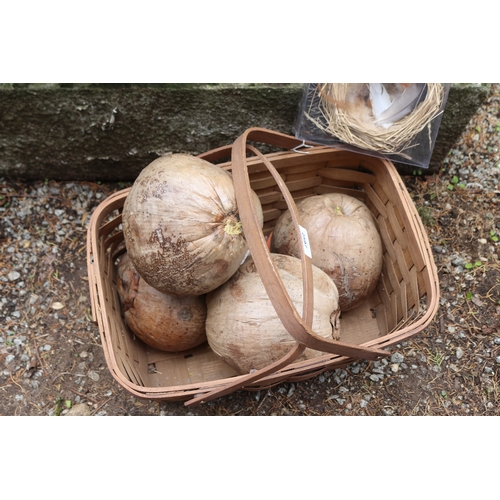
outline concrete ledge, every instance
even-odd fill
[[[166,85],[152,85],[2,84],[0,88],[0,176],[26,180],[37,179],[109,181],[133,181],[142,169],[159,155],[171,152],[185,152],[196,154],[230,143],[247,128],[257,126],[268,128],[291,134],[302,90],[302,84]],[[440,164],[488,93],[489,86],[453,84],[451,90],[429,170],[437,169]]]

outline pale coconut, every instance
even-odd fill
[[[352,310],[371,294],[375,288],[381,273],[383,258],[383,246],[373,214],[363,202],[351,196],[344,194],[333,193],[307,197],[296,204],[302,226],[306,229],[312,255],[312,263],[324,271],[334,280],[339,292],[339,304],[342,311]],[[272,236],[271,248],[273,252],[301,257],[298,237],[294,228],[290,213],[287,209],[277,221]]]
[[[265,367],[288,353],[296,342],[282,324],[268,296],[254,262],[250,256],[230,280],[216,290],[207,294],[207,310],[206,331],[209,344],[214,352],[242,374]],[[338,291],[332,279],[317,267],[313,266],[314,298],[314,310],[312,330],[318,335],[330,340],[339,338],[339,324]],[[275,254],[270,254],[286,289],[297,311],[302,315],[303,299],[303,286],[301,261],[294,257]],[[325,354],[307,347],[300,359],[309,359]]]
[[[148,284],[162,292],[186,296],[191,295],[202,295],[218,287],[236,272],[248,248],[239,215],[232,178],[230,173],[202,159],[186,154],[174,154],[156,159],[141,172],[134,183],[125,201],[123,211],[123,231],[126,248],[137,271]],[[262,208],[257,194],[253,193],[254,209],[261,227],[263,223]]]

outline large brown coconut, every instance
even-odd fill
[[[312,256],[312,263],[324,271],[334,280],[339,292],[339,303],[341,310],[346,311],[353,309],[372,293],[379,279],[382,267],[383,249],[381,240],[373,214],[363,202],[349,195],[334,193],[308,197],[296,203],[302,226],[307,230]],[[281,216],[276,223],[272,236],[271,249],[274,252],[300,257],[299,241],[288,209]]]
[[[118,273],[117,288],[125,321],[132,332],[145,343],[157,349],[170,352],[178,352],[193,348],[206,341],[205,327],[206,313],[205,296],[187,296],[183,297],[171,294],[163,294],[146,283],[136,271],[128,255],[124,254],[118,265]]]
[[[237,271],[248,248],[239,217],[232,178],[230,173],[202,159],[186,154],[175,154],[158,158],[141,171],[125,201],[123,211],[123,230],[126,247],[132,261],[141,277],[151,286],[164,293],[172,293],[184,296],[204,294],[218,287]],[[262,227],[263,221],[262,208],[258,196],[254,193],[254,207]]]
[[[261,280],[253,259],[249,257],[230,280],[220,287],[207,295],[207,310],[206,331],[209,344],[213,351],[242,374],[265,367],[279,359],[291,350],[295,341],[284,327],[275,310]],[[319,268],[313,266],[314,300],[313,331],[320,336],[331,339],[339,337],[338,317],[340,312],[338,308],[338,291],[333,281]],[[271,254],[286,289],[297,311],[302,315],[303,297],[302,267],[300,259],[284,255]],[[310,359],[324,354],[307,347],[300,359]]]

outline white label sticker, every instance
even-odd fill
[[[240,266],[243,265],[243,264],[249,255],[250,254],[250,250],[248,248],[241,262]]]
[[[311,247],[310,246],[307,230],[301,226],[299,225],[300,232],[304,247],[304,252],[308,257],[312,259]]]

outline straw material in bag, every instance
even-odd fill
[[[390,354],[388,347],[416,334],[428,325],[437,311],[439,296],[438,278],[427,237],[419,216],[398,173],[391,162],[377,158],[323,146],[298,149],[303,142],[290,136],[263,129],[249,129],[233,144],[231,161],[219,166],[232,171],[243,228],[258,269],[278,315],[296,341],[295,347],[282,359],[270,366],[249,375],[239,375],[212,352],[208,344],[180,353],[167,353],[153,349],[135,337],[124,323],[116,290],[116,260],[125,250],[120,224],[123,205],[129,189],[121,191],[104,200],[95,210],[89,223],[87,255],[93,319],[98,323],[107,364],[114,378],[130,393],[141,398],[175,401],[186,401],[186,405],[195,405],[241,389],[260,390],[283,382],[307,379],[327,370],[347,365],[357,359],[379,359]],[[305,305],[303,315],[292,309],[269,262],[266,241],[281,213],[289,207],[294,211],[294,202],[306,197],[329,192],[346,193],[363,201],[376,217],[384,248],[384,262],[381,276],[375,291],[355,309],[342,314],[340,321],[341,335],[340,342],[317,339],[311,330],[310,277],[310,261],[302,254]],[[264,211],[264,230],[254,227],[253,215],[245,200],[249,187],[258,194]],[[329,353],[310,360],[296,362],[306,345]],[[231,149],[226,147],[199,156],[214,163],[227,156]],[[262,155],[251,144],[261,142],[285,150]]]

